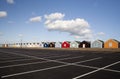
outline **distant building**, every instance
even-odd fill
[[[54,48],[55,46],[55,42],[50,42],[49,45],[49,47]]]
[[[48,48],[49,47],[49,43],[47,42],[43,42],[43,46],[44,48]]]
[[[21,47],[21,43],[15,43],[15,47],[19,47],[17,48]]]
[[[80,42],[78,41],[72,41],[74,42],[70,42],[70,48],[79,48],[79,46]]]
[[[62,48],[70,48],[70,42],[66,41],[65,40],[62,44]]]
[[[55,48],[61,48],[61,44],[63,43],[60,42],[56,42],[55,44]]]
[[[90,48],[90,42],[88,41],[83,41],[79,44],[79,48]]]
[[[8,46],[8,44],[2,44],[2,47],[7,48]]]
[[[104,44],[104,48],[119,48],[120,46],[120,42],[114,39],[111,39],[107,40]]]
[[[104,42],[101,40],[96,40],[91,43],[91,48],[103,48],[104,46]]]

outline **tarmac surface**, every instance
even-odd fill
[[[1,79],[120,79],[120,53],[118,50],[117,52],[111,51],[113,52],[105,51],[92,51],[74,50],[60,50],[42,49],[24,49],[6,48],[0,48],[0,75]]]

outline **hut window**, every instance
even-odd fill
[[[112,43],[110,41],[109,46],[110,47],[112,47]]]
[[[98,46],[98,43],[95,43],[95,46]]]
[[[83,44],[83,48],[85,48],[85,44]]]
[[[75,47],[75,44],[72,44],[73,47]]]
[[[39,43],[36,44],[39,45]]]
[[[63,45],[66,47],[66,44]]]

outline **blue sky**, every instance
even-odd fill
[[[119,32],[120,26],[120,0],[0,0],[0,41],[1,43],[6,42],[20,42],[21,37],[22,38],[24,42],[43,41],[63,41],[67,40],[72,41],[76,40],[80,41],[85,40],[93,40],[100,39],[106,41],[106,40],[111,38],[116,39],[120,41],[120,30]]]

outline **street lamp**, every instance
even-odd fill
[[[19,34],[20,40],[20,46],[22,49],[22,39],[23,35],[21,34]]]

